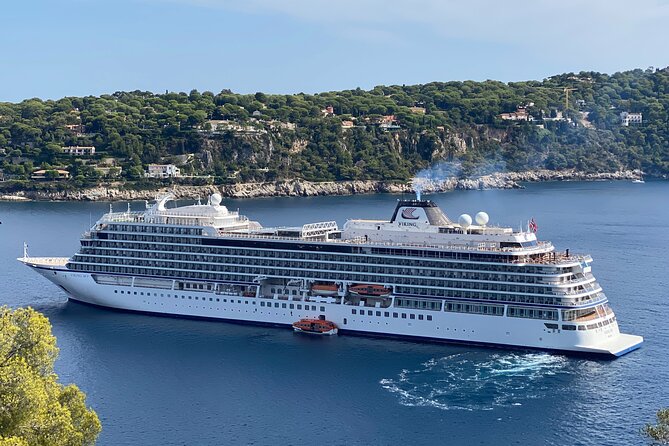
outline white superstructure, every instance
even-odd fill
[[[642,337],[620,334],[615,316],[602,289],[591,272],[591,256],[557,252],[550,242],[537,241],[534,232],[488,226],[488,215],[482,212],[473,219],[465,214],[454,223],[430,200],[400,200],[390,220],[349,220],[341,231],[335,222],[320,222],[293,228],[266,228],[221,205],[221,196],[214,193],[207,204],[167,208],[168,195],[143,212],[111,212],[103,216],[81,239],[81,250],[71,258],[31,258],[26,255],[19,259],[65,290],[72,299],[91,304],[141,312],[220,319],[289,326],[302,318],[326,319],[335,323],[341,332],[603,354],[619,356],[640,346]]]

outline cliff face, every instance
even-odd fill
[[[154,200],[157,195],[171,192],[178,198],[192,199],[205,198],[211,194],[218,193],[229,198],[246,198],[287,196],[349,195],[379,193],[413,193],[413,186],[407,183],[372,181],[311,182],[302,180],[284,180],[286,181],[241,183],[232,185],[184,186],[176,186],[151,190],[126,190],[114,185],[102,186],[76,191],[59,191],[55,192],[33,191],[20,192],[13,195],[0,197],[4,200],[20,200],[25,199],[49,201],[117,201]],[[520,182],[553,181],[566,181],[627,180],[640,178],[640,171],[621,171],[617,172],[589,174],[572,170],[559,171],[540,170],[524,172],[496,173],[475,178],[449,178],[442,180],[421,180],[421,189],[423,193],[431,193],[458,190],[498,189],[521,188]]]

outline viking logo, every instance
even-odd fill
[[[402,218],[405,219],[419,219],[419,217],[412,214],[416,211],[416,208],[405,208],[402,212]]]

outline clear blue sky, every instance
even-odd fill
[[[18,101],[30,97],[55,98],[70,95],[96,95],[122,90],[178,91],[231,89],[245,94],[260,91],[275,93],[314,92],[360,87],[366,89],[381,84],[412,84],[432,81],[496,79],[506,81],[542,78],[567,71],[594,70],[610,73],[633,68],[661,67],[669,65],[669,0],[528,0],[524,1],[374,0],[6,0],[0,10],[0,101]]]

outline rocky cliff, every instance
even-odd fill
[[[413,186],[408,183],[369,181],[312,182],[301,180],[285,180],[272,182],[239,183],[231,185],[210,186],[176,186],[152,190],[127,190],[122,188],[120,184],[102,186],[76,191],[59,191],[55,192],[33,191],[19,192],[10,196],[0,196],[1,200],[22,200],[27,199],[49,201],[117,201],[152,200],[162,193],[171,192],[177,197],[191,199],[204,198],[213,193],[217,192],[227,198],[248,198],[282,196],[346,195],[380,193],[413,193]],[[639,178],[642,172],[637,171],[624,171],[592,174],[570,170],[559,171],[537,170],[538,171],[498,173],[474,178],[448,178],[441,180],[420,180],[422,193],[432,193],[456,190],[499,189],[519,188],[521,182],[554,181],[586,181],[609,180],[627,180]]]

